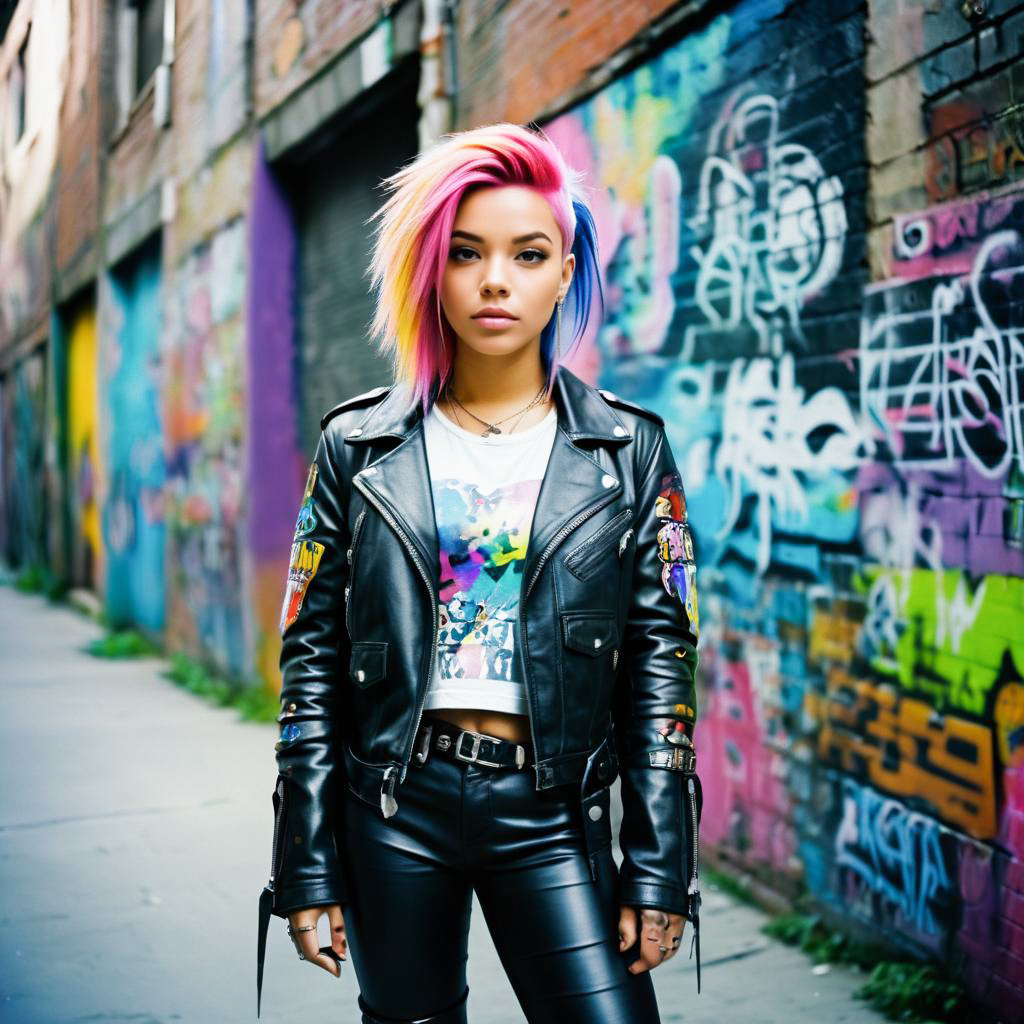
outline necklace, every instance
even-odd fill
[[[485,429],[480,434],[485,437],[492,434],[499,434],[504,432],[496,425],[516,417],[516,422],[510,432],[514,432],[514,427],[528,410],[539,404],[546,387],[542,385],[536,396],[528,405],[518,412],[492,423],[477,416],[465,407],[453,394],[450,381],[445,390],[447,398],[454,404],[458,406],[472,418],[485,425]],[[456,420],[461,428],[462,424],[456,412]]]

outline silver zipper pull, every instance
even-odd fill
[[[633,528],[630,527],[621,535],[618,548],[618,555],[621,557],[630,537],[633,532]]]
[[[382,813],[385,818],[392,816],[397,812],[398,806],[397,801],[393,795],[397,778],[396,774],[397,770],[394,766],[389,766],[385,772],[381,789],[381,807]]]

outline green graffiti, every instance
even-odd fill
[[[860,636],[861,647],[876,674],[898,682],[906,691],[926,694],[938,709],[953,708],[983,716],[987,698],[1008,655],[1020,679],[1020,666],[1024,666],[1024,579],[993,574],[974,582],[961,570],[901,570],[869,565],[863,569],[857,588],[866,594],[867,608]]]

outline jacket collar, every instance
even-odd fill
[[[533,516],[523,572],[526,597],[535,574],[553,549],[588,517],[620,496],[624,485],[581,441],[600,441],[625,445],[633,436],[608,403],[596,391],[561,365],[557,370],[553,393],[557,410],[558,426]],[[391,437],[399,442],[356,473],[352,481],[391,521],[391,526],[421,558],[420,570],[436,594],[439,550],[432,491],[422,426],[422,408],[402,388],[393,388],[344,439],[347,444],[361,445]]]

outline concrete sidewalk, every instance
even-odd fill
[[[255,1020],[255,951],[258,895],[269,873],[276,726],[241,723],[235,711],[217,708],[161,678],[162,660],[105,661],[81,651],[102,629],[72,610],[0,585],[0,748],[3,752],[3,793],[0,799],[0,856],[3,866],[3,910],[0,916],[0,1019],[18,1024],[83,1021],[190,1022],[222,1024]],[[881,1021],[849,995],[862,978],[838,967],[816,977],[806,957],[758,933],[764,916],[705,886],[702,925],[702,993],[697,996],[687,928],[682,953],[653,974],[663,1022],[782,1024]],[[357,989],[350,961],[339,980],[297,959],[281,921],[273,919],[269,939],[261,1021],[274,1022],[321,1021],[358,1022]],[[471,1024],[522,1024],[522,1015],[497,957],[478,905],[474,905],[469,967]]]

